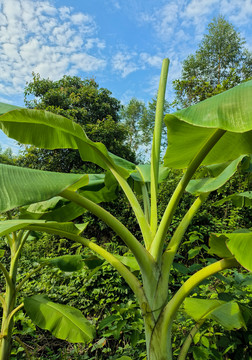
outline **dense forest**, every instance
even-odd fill
[[[234,27],[221,16],[211,21],[197,51],[183,61],[181,78],[174,81],[175,99],[164,100],[160,110],[160,95],[156,95],[146,104],[133,97],[124,107],[108,89],[100,88],[94,79],[66,76],[56,81],[41,78],[39,74],[33,74],[33,80],[27,84],[24,92],[26,109],[31,110],[48,111],[55,115],[48,119],[48,128],[54,129],[53,121],[57,122],[57,116],[63,116],[73,123],[73,129],[83,129],[91,141],[83,151],[81,145],[63,148],[48,146],[43,149],[34,142],[24,142],[17,136],[21,149],[18,156],[12,154],[10,149],[0,151],[0,164],[31,170],[31,179],[36,170],[67,174],[83,182],[79,187],[81,196],[94,204],[94,209],[102,208],[101,212],[72,206],[68,199],[57,194],[25,204],[18,204],[1,213],[2,224],[17,220],[25,226],[12,225],[10,232],[0,229],[0,298],[3,309],[7,297],[4,283],[14,281],[16,285],[14,296],[20,306],[8,322],[13,322],[11,356],[0,360],[39,359],[133,360],[137,359],[164,360],[172,358],[158,357],[151,347],[146,351],[147,332],[148,317],[143,316],[143,306],[138,307],[142,296],[132,290],[136,283],[151,281],[148,274],[148,255],[142,264],[129,241],[139,239],[141,248],[146,247],[161,267],[162,263],[148,239],[148,222],[152,233],[157,233],[167,211],[167,202],[177,190],[177,185],[186,173],[184,163],[175,166],[158,157],[154,160],[152,141],[159,147],[162,155],[169,144],[165,122],[156,127],[155,116],[163,119],[164,115],[191,106],[214,103],[215,98],[222,99],[227,90],[243,89],[252,80],[252,54],[246,49],[244,41]],[[213,265],[224,252],[232,256],[231,247],[225,248],[226,233],[251,235],[252,226],[251,197],[252,168],[251,153],[243,152],[224,161],[225,145],[217,163],[210,162],[196,168],[190,179],[194,182],[178,200],[168,227],[159,246],[166,255],[177,236],[181,236],[179,249],[170,265],[169,289],[151,304],[151,312],[160,311],[162,301],[167,305],[174,294],[198,272]],[[172,325],[171,351],[175,359],[251,360],[252,338],[252,286],[251,259],[244,265],[240,260],[235,267],[224,267],[221,273],[217,272],[197,283],[178,311]],[[78,309],[92,326],[92,331],[79,341],[58,338],[56,330],[48,327],[32,313],[33,299],[40,294],[46,294],[50,301]],[[83,235],[86,243],[80,243],[63,236],[64,232],[43,231],[42,225],[36,229],[31,222],[52,220],[64,224],[72,220],[76,230],[85,224]],[[134,276],[134,281],[115,271],[109,260],[86,245],[90,240],[120,261],[128,272]],[[132,234],[124,237],[104,218],[104,210]],[[19,245],[18,266],[14,278],[11,262],[16,241]],[[95,148],[101,155],[96,161],[91,142],[105,144],[108,153],[99,145]],[[158,174],[151,179],[147,170],[154,164]],[[151,213],[153,197],[156,197],[156,216]],[[195,201],[200,201],[200,210],[190,215],[190,211],[194,211]],[[84,184],[84,174],[91,174],[89,182]],[[141,219],[140,208],[144,209],[145,220]],[[186,232],[182,231],[181,224],[186,224]],[[10,336],[2,332],[2,339]],[[146,200],[151,193],[151,204]],[[26,229],[27,219],[32,220]],[[252,145],[247,139],[247,149]],[[151,162],[145,156],[151,154]],[[155,178],[155,190],[151,188]],[[205,191],[200,188],[204,182]],[[115,177],[121,186],[116,185]]]

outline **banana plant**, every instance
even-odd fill
[[[82,160],[93,162],[105,170],[105,183],[107,187],[120,186],[133,210],[142,235],[138,238],[116,218],[81,190],[81,186],[60,188],[53,181],[44,188],[37,186],[36,181],[43,177],[44,172],[37,170],[38,176],[31,179],[30,170],[16,167],[1,167],[0,183],[2,191],[0,197],[0,211],[7,211],[19,206],[23,206],[55,197],[60,197],[90,212],[106,223],[122,240],[135,258],[141,273],[141,280],[118,258],[96,243],[77,234],[54,227],[49,229],[33,222],[19,225],[15,222],[15,229],[48,231],[70,239],[87,247],[111,264],[125,280],[134,293],[141,309],[145,327],[147,360],[169,360],[173,359],[172,336],[172,326],[178,311],[185,300],[199,283],[211,276],[223,270],[243,265],[250,271],[251,233],[246,235],[246,241],[237,241],[237,237],[231,235],[228,255],[224,256],[196,272],[184,282],[175,294],[169,295],[169,280],[173,262],[184,235],[192,219],[208,196],[210,192],[223,185],[234,172],[242,158],[252,153],[252,80],[190,107],[165,116],[168,135],[168,144],[162,170],[160,166],[160,149],[165,93],[169,63],[169,59],[164,59],[162,67],[157,102],[150,166],[137,166],[109,153],[103,144],[92,142],[79,125],[63,117],[40,110],[17,109],[3,114],[0,118],[0,127],[10,137],[22,143],[48,149],[65,148],[78,149]],[[184,173],[169,201],[160,221],[158,215],[158,203],[157,198],[159,182],[169,176],[169,168],[183,169]],[[167,235],[176,209],[186,189],[196,195],[195,200],[186,213],[168,242]],[[214,180],[190,183],[196,171],[201,165],[208,166],[221,164],[221,169]],[[139,200],[138,193],[142,193],[143,207]],[[241,260],[246,252],[246,264]]]
[[[40,192],[40,202],[19,209],[20,216],[12,218],[11,213],[7,212],[8,220],[0,220],[0,236],[4,237],[9,248],[10,256],[8,268],[0,261],[0,266],[5,282],[5,295],[0,291],[0,300],[3,310],[0,338],[0,360],[6,360],[10,358],[12,343],[12,332],[16,313],[23,308],[37,326],[50,331],[55,337],[73,342],[88,342],[94,338],[94,328],[85,318],[80,311],[70,306],[54,303],[44,295],[35,295],[18,304],[18,296],[24,284],[36,273],[48,266],[56,267],[63,271],[71,272],[80,270],[83,266],[84,262],[81,255],[66,255],[54,258],[40,260],[39,265],[26,274],[18,282],[17,275],[19,268],[19,262],[25,242],[29,239],[31,230],[27,228],[30,225],[42,230],[46,227],[46,232],[54,232],[54,228],[63,232],[79,235],[85,230],[87,223],[75,225],[71,222],[65,222],[82,215],[86,210],[82,207],[77,206],[59,197],[54,197],[49,200],[43,200],[51,196],[51,183],[55,190],[70,188],[76,189],[80,186],[82,192],[97,202],[103,201],[114,196],[114,187],[108,189],[104,184],[104,175],[85,175],[63,174],[58,178],[58,174],[46,172],[38,179],[38,172],[29,171],[31,178],[37,182],[37,192],[35,196],[37,200]],[[3,174],[10,169],[5,167],[1,169]],[[34,200],[34,194],[30,192],[30,201]],[[4,249],[0,253],[0,259],[4,256]]]
[[[39,272],[47,266],[53,266],[58,268],[63,271],[71,272],[80,270],[83,266],[83,262],[80,255],[68,255],[62,256],[52,259],[44,259],[39,265],[35,267],[27,274],[24,275],[19,282],[17,278],[18,265],[22,250],[25,243],[29,236],[30,231],[22,228],[23,225],[27,225],[22,219],[16,228],[15,224],[15,220],[11,221],[0,221],[0,236],[5,236],[10,249],[10,256],[9,271],[4,264],[0,262],[0,270],[2,271],[5,281],[5,294],[0,293],[0,300],[3,310],[1,325],[0,342],[0,360],[10,359],[12,343],[12,333],[15,314],[24,307],[26,311],[36,325],[44,329],[50,330],[55,337],[73,342],[88,342],[94,338],[94,328],[78,309],[65,305],[54,303],[43,295],[37,295],[23,299],[25,300],[17,305],[19,293],[23,286],[35,273]],[[64,229],[70,227],[75,233],[80,234],[82,230],[74,226],[73,223],[61,223]],[[38,220],[36,223],[42,226],[46,224],[44,220]],[[55,225],[52,221],[51,226]]]

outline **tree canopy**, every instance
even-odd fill
[[[149,148],[151,147],[152,136],[154,128],[157,99],[155,95],[147,105],[142,101],[135,98],[132,98],[127,105],[123,106],[120,113],[122,122],[127,126],[129,135],[128,139],[128,143],[132,149],[137,152],[141,153],[141,144]],[[163,121],[162,146],[166,146],[166,129]],[[169,105],[167,101],[165,101],[164,108],[164,114],[168,112]]]
[[[33,80],[25,87],[25,103],[28,108],[43,109],[64,116],[81,125],[90,139],[96,142],[102,142],[107,148],[111,152],[121,157],[126,158],[131,161],[135,160],[135,154],[126,143],[128,136],[127,127],[120,122],[119,111],[121,107],[120,101],[113,97],[110,91],[104,88],[100,88],[94,79],[82,79],[79,77],[63,76],[62,79],[55,81],[48,79],[42,79],[39,74],[33,74]],[[65,172],[78,172],[83,165],[83,162],[75,150],[54,150],[38,149],[34,147],[24,147],[23,155],[19,160],[19,164],[30,167]]]
[[[188,56],[184,61],[182,65],[182,73],[181,78],[174,81],[174,87],[176,94],[176,104],[180,107],[185,107],[203,100],[235,86],[241,82],[252,77],[252,54],[244,47],[245,41],[231,23],[226,20],[222,15],[213,19],[209,24],[206,32],[198,48],[195,53]]]

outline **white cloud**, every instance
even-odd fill
[[[112,5],[118,10],[122,9],[121,8],[120,3],[119,5],[119,1],[113,0],[112,1]]]
[[[140,54],[140,59],[144,62],[142,63],[147,64],[153,67],[161,68],[162,60],[163,58],[161,56],[155,55],[151,55],[145,52],[144,52]]]
[[[129,74],[138,70],[138,67],[136,63],[133,59],[133,56],[134,58],[136,54],[134,54],[124,53],[120,51],[113,57],[112,62],[112,66],[115,71],[120,73],[123,78],[124,78],[129,75]]]
[[[130,52],[129,50],[123,50],[125,51],[120,50],[113,56],[112,61],[112,67],[114,71],[118,73],[124,78],[130,74],[139,70],[144,70],[148,68],[152,67],[160,69],[162,63],[163,57],[157,55],[153,55],[146,52],[142,52],[138,53],[134,51]]]
[[[101,59],[98,59],[90,55],[82,53],[74,54],[73,54],[70,59],[71,62],[74,66],[74,68],[79,69],[85,71],[94,71],[99,69],[100,68],[104,68],[106,64],[105,60]]]
[[[0,0],[0,93],[9,94],[22,93],[26,82],[30,80],[32,72],[38,72],[43,77],[49,77],[53,79],[59,78],[65,74],[76,74],[81,71],[86,72],[102,69],[106,66],[105,60],[100,56],[100,52],[105,48],[105,42],[101,39],[97,38],[97,32],[96,25],[93,19],[90,15],[79,12],[75,13],[73,8],[65,6],[57,8],[50,1],[34,0]]]
[[[202,18],[201,17],[212,12],[214,6],[219,4],[221,0],[192,0],[192,1],[188,3],[183,12],[183,16],[185,16],[193,19],[198,18],[198,20],[202,22]]]
[[[252,0],[222,0],[221,5],[221,11],[223,15],[229,16],[230,21],[236,25],[241,26],[251,22],[252,8]]]
[[[184,0],[178,1],[173,0],[160,7],[155,9],[151,12],[145,12],[141,13],[140,18],[141,24],[148,23],[152,25],[158,37],[159,38],[168,41],[170,37],[176,29],[176,25],[181,11]]]

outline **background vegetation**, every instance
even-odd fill
[[[46,272],[37,273],[23,288],[22,297],[38,293],[47,293],[52,300],[74,306],[84,312],[97,328],[97,338],[88,346],[68,344],[55,338],[49,333],[35,328],[27,316],[22,313],[16,314],[15,341],[12,359],[87,359],[118,359],[122,356],[129,356],[134,359],[145,359],[145,349],[142,319],[133,295],[125,282],[108,264],[96,261],[78,272],[67,273],[51,268]],[[25,101],[28,108],[45,109],[67,117],[83,126],[91,140],[103,142],[111,152],[130,161],[135,161],[143,156],[143,143],[148,150],[151,140],[149,136],[153,129],[156,98],[151,99],[147,106],[137,99],[132,99],[124,106],[106,89],[100,89],[95,80],[65,76],[57,81],[42,79],[38,74],[34,74],[33,81],[25,87]],[[209,24],[206,33],[195,54],[190,55],[182,64],[182,77],[174,81],[175,99],[172,104],[166,104],[166,113],[171,106],[181,108],[198,102],[228,89],[252,77],[252,55],[246,50],[244,41],[234,27],[221,16]],[[178,255],[183,264],[174,264],[172,284],[175,290],[194,271],[213,261],[212,255],[205,257],[201,251],[201,245],[207,251],[209,233],[232,231],[242,228],[252,228],[251,208],[234,206],[230,200],[217,207],[216,202],[234,192],[242,192],[251,189],[251,172],[241,166],[236,175],[220,189],[212,193],[209,201],[194,218]],[[251,359],[252,333],[252,326],[238,332],[226,331],[212,320],[210,330],[203,325],[194,341],[190,356],[195,359]],[[75,150],[43,150],[32,147],[23,146],[21,154],[14,158],[10,150],[0,151],[0,162],[21,165],[25,167],[63,172],[97,173],[98,167],[83,162]],[[203,298],[229,300],[231,292],[241,304],[252,307],[252,276],[239,271],[226,270],[226,278],[218,274],[199,286]],[[78,245],[74,245],[66,240],[40,233],[34,233],[32,238],[25,245],[22,258],[20,273],[28,273],[40,258],[71,254],[80,254],[84,257],[90,255],[88,250]],[[122,256],[127,250],[109,228],[90,214],[84,213],[76,222],[89,221],[87,236],[95,239],[106,248]],[[139,230],[126,199],[121,195],[117,200],[103,205],[137,235]],[[171,171],[168,181],[159,188],[159,209],[161,213],[176,184],[181,173],[177,171]],[[175,325],[174,350],[178,349],[186,335],[185,330],[193,326],[191,321],[182,310]],[[169,234],[167,240],[193,201],[192,196],[188,194],[180,204]],[[0,238],[0,249],[4,250],[3,261],[7,263],[9,252],[4,240]],[[162,140],[165,147],[166,138]]]

